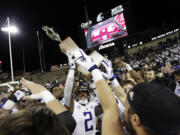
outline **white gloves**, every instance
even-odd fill
[[[94,82],[96,82],[100,80],[103,80],[103,77],[96,64],[93,58],[89,56],[86,55],[83,50],[80,49],[80,53],[83,55],[77,59],[76,62],[78,64],[83,67],[90,72],[91,72],[91,73],[93,77]]]
[[[111,84],[113,88],[117,86],[119,86],[119,82],[117,81],[116,76],[113,72],[112,65],[111,61],[107,59],[104,59],[102,63],[102,64],[105,68],[107,72],[107,73],[102,72],[102,74],[104,77],[105,78],[111,81]]]
[[[46,103],[47,103],[55,99],[55,98],[52,94],[52,93],[47,90],[41,92],[40,93],[28,96],[26,96],[23,98],[24,100],[27,99],[41,99]]]
[[[16,96],[16,98],[18,101],[24,97],[25,96],[25,92],[18,90],[14,93],[14,96]]]
[[[111,61],[107,59],[104,59],[102,63],[102,64],[105,68],[107,73],[102,72],[102,74],[104,77],[105,78],[111,81],[113,81],[116,77],[116,76],[113,72],[112,65]]]
[[[76,60],[77,64],[78,64],[86,69],[90,72],[91,72],[95,69],[97,69],[97,66],[93,58],[89,56],[88,57],[82,49],[80,49],[80,53],[83,55]]]
[[[76,66],[75,63],[75,59],[74,55],[69,52],[65,52],[65,53],[68,58],[68,63],[69,69],[71,69],[75,70]]]
[[[14,105],[15,107],[16,102],[20,100],[25,96],[25,92],[18,90],[14,93],[14,94],[9,96],[9,98],[4,105],[3,108],[4,109],[10,110],[13,109]]]

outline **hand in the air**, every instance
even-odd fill
[[[24,97],[23,99],[43,99],[44,102],[47,103],[55,99],[55,97],[43,86],[39,84],[37,84],[33,82],[27,80],[23,78],[21,81],[23,88],[26,88],[31,91],[32,95]]]
[[[74,55],[67,51],[66,53],[65,51],[65,53],[68,58],[68,63],[69,69],[73,69],[74,70],[76,68],[75,61],[76,60],[74,56]]]
[[[93,70],[97,68],[97,66],[93,58],[89,56],[88,57],[82,49],[80,49],[80,52],[82,56],[76,60],[76,63],[83,67],[89,71],[91,72]]]
[[[115,63],[119,66],[122,67],[126,67],[126,64],[128,64],[124,62],[119,59],[115,59]]]
[[[32,94],[37,94],[43,91],[47,90],[45,87],[39,84],[37,84],[31,81],[25,80],[27,79],[22,78],[21,83],[22,83],[22,87],[28,89],[30,91],[31,91]]]
[[[102,72],[102,74],[106,79],[111,80],[115,79],[116,77],[113,72],[112,65],[111,61],[107,59],[104,59],[102,63],[102,64],[105,68],[106,69],[106,73]]]

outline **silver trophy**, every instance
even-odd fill
[[[69,37],[68,37],[64,40],[62,41],[58,33],[56,33],[52,27],[47,26],[43,26],[42,29],[44,32],[45,30],[46,35],[53,40],[56,41],[60,42],[59,46],[61,51],[61,52],[66,53],[64,52],[69,52],[73,54],[74,54],[75,57],[80,57],[81,55],[79,51],[79,48],[77,44],[76,46],[76,43]]]
[[[64,52],[69,52],[74,55],[75,58],[80,58],[82,55],[79,50],[80,49],[76,43],[70,38],[72,37],[67,37],[66,39],[62,41],[58,33],[55,32],[51,26],[51,28],[47,26],[43,26],[42,29],[44,31],[45,31],[47,36],[53,40],[60,42],[59,46],[61,51],[61,52],[66,53]],[[90,55],[92,57],[93,57],[97,65],[100,66],[102,61],[103,61],[104,57],[99,53],[97,51],[93,51]],[[89,71],[88,71],[82,67],[80,66],[78,66],[78,71],[83,73],[83,75],[85,75],[88,79],[90,76],[90,75]]]
[[[52,27],[44,26],[42,26],[42,30],[45,31],[47,36],[53,40],[57,41],[61,43],[61,39],[58,33],[56,33]]]

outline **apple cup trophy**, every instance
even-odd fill
[[[79,50],[80,50],[80,49],[76,43],[70,38],[72,37],[67,37],[66,39],[62,41],[58,33],[57,34],[51,26],[51,28],[47,26],[43,26],[42,28],[46,33],[47,36],[53,40],[56,41],[60,42],[59,46],[61,51],[61,52],[66,53],[64,52],[69,52],[75,56],[75,58],[78,58],[82,56],[82,55]],[[93,51],[90,55],[95,61],[95,62],[99,67],[101,64],[101,63],[104,59],[104,57],[96,51]],[[90,72],[83,68],[84,67],[79,66],[77,67],[79,72],[80,72],[85,76],[87,76],[84,78],[88,79],[90,76]]]

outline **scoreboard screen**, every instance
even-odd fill
[[[128,34],[126,25],[123,12],[122,12],[118,14],[97,24],[90,27],[86,29],[84,29],[86,39],[87,47],[87,48],[91,48],[108,42],[113,40],[127,36]]]

